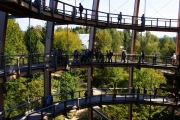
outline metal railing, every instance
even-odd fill
[[[49,54],[32,54],[12,55],[1,55],[0,57],[1,63],[3,63],[0,68],[1,72],[0,76],[4,75],[6,76],[9,74],[15,74],[13,73],[20,75],[21,71],[27,70],[29,71],[36,68],[50,67],[67,66],[67,65],[71,66],[73,65],[80,66],[84,64],[88,64],[95,65],[100,64],[104,66],[105,65],[108,63],[112,64],[131,64],[144,65],[148,64],[149,65],[153,65],[153,59],[154,59],[153,55],[146,55],[143,60],[143,64],[140,56],[136,54],[127,54],[125,59],[125,63],[124,62],[122,59],[122,58],[121,54],[118,54],[114,53],[114,54],[111,58],[112,62],[108,59],[105,58],[108,57],[104,54],[100,55],[102,56],[96,56],[95,54],[88,56],[90,55],[86,55],[84,56],[80,54],[81,55],[65,54],[60,55],[62,56],[58,56],[51,54],[47,53]],[[165,67],[172,64],[172,60],[170,56],[161,56],[156,58],[156,64],[158,64]]]
[[[138,93],[136,92],[133,94],[128,92],[133,88],[100,88],[98,89],[94,88],[89,90],[84,90],[72,91],[64,93],[56,94],[53,95],[53,105],[48,106],[43,108],[42,102],[41,100],[43,99],[39,98],[39,99],[24,103],[5,110],[0,112],[2,113],[1,114],[5,113],[9,113],[16,110],[22,110],[22,112],[19,112],[19,116],[31,116],[32,114],[40,112],[41,114],[41,116],[45,116],[47,113],[44,114],[44,111],[49,108],[53,108],[53,114],[56,114],[60,112],[62,113],[65,111],[70,110],[75,108],[93,104],[102,104],[108,102],[112,103],[117,102],[122,102],[126,103],[131,102],[135,102],[139,101],[141,104],[141,101],[146,102],[153,102],[159,104],[163,104],[165,105],[166,103],[170,104],[174,104],[174,102],[167,97],[164,93],[159,90],[157,95],[155,96],[152,94],[154,93],[152,89],[147,89],[147,95],[143,95],[143,89],[140,89],[140,94],[136,94]],[[84,96],[85,91],[89,91],[87,92],[90,93],[88,96]],[[38,104],[39,105],[35,107],[34,104]],[[24,108],[25,110],[21,109]],[[156,97],[156,99],[153,98]],[[27,110],[29,111],[24,111]],[[58,107],[58,111],[57,109]]]
[[[45,12],[49,12],[53,13],[48,15],[51,15],[58,14],[63,16],[59,18],[60,20],[72,22],[75,24],[79,24],[78,22],[74,22],[72,21],[76,21],[76,18],[79,18],[78,9],[79,8],[74,6],[58,0],[55,0],[51,2],[52,6],[51,4],[52,7],[46,6],[42,6],[42,7],[44,11],[43,11],[39,13]],[[96,25],[101,25],[101,23],[105,24],[108,28],[109,26],[109,24],[117,24],[118,20],[117,19],[118,14],[108,13],[100,11],[96,11],[89,9],[84,8],[82,15],[83,17],[81,21],[83,21],[84,20],[86,24],[92,25],[93,24],[89,22],[89,23],[87,22],[88,20],[97,22],[96,23]],[[151,27],[158,28],[168,28],[169,31],[173,30],[171,29],[179,30],[179,27],[176,25],[180,22],[179,21],[178,19],[174,19],[158,18],[145,17],[145,28]],[[127,25],[131,26],[128,28],[132,28],[135,26],[142,26],[141,23],[141,16],[137,16],[123,15],[122,13],[122,18],[121,22],[120,22],[123,27],[123,25]],[[34,4],[32,0],[29,1],[25,0],[20,1],[22,2],[16,1],[16,3],[21,5],[22,3],[23,2],[29,5],[29,9],[33,9],[31,8],[34,7],[41,10],[39,6],[35,5]],[[72,17],[71,21],[68,21],[71,19],[65,19],[65,17]],[[56,2],[58,3],[57,6],[57,8],[54,7]],[[4,0],[2,3],[3,3],[6,1]],[[25,5],[22,7],[26,7]],[[8,2],[10,3],[9,0]],[[154,29],[157,30],[159,29]],[[14,2],[13,0],[12,2]],[[8,5],[7,3],[6,5]],[[93,25],[95,25],[94,23]],[[119,25],[118,27],[120,27]],[[47,8],[49,9],[46,9]],[[91,14],[92,13],[94,14]],[[94,16],[95,15],[97,16]]]

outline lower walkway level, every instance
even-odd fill
[[[173,99],[174,98],[170,98],[167,96],[154,95],[150,94],[152,91],[148,91],[149,94],[145,95],[141,94],[124,94],[116,93],[112,94],[112,91],[117,90],[115,91],[122,90],[129,90],[127,89],[122,89],[124,88],[118,89],[104,89],[106,88],[99,90],[93,95],[85,97],[83,97],[82,93],[83,93],[87,90],[78,91],[74,92],[64,93],[58,95],[54,95],[54,99],[63,97],[68,98],[69,95],[69,99],[65,100],[61,100],[53,103],[52,105],[44,107],[34,108],[29,107],[36,102],[36,103],[41,101],[37,100],[11,108],[1,112],[1,113],[5,112],[6,113],[10,112],[18,108],[21,109],[24,107],[32,108],[27,112],[20,115],[12,118],[12,120],[26,119],[31,120],[35,120],[42,119],[46,117],[52,118],[53,117],[60,115],[60,114],[67,115],[67,112],[76,109],[76,110],[95,106],[99,106],[113,104],[134,104],[138,106],[140,106],[140,104],[154,105],[163,106],[171,106],[171,107],[175,106],[179,106],[179,103],[175,103]]]

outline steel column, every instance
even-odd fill
[[[95,27],[90,27],[89,43],[89,50],[95,51],[94,50],[94,46],[95,32],[96,32]],[[94,11],[98,11],[99,7],[99,4],[100,0],[93,0],[93,3],[92,10],[94,10],[91,15],[92,20],[93,19],[97,19],[97,12]],[[88,81],[87,88],[88,90],[92,89],[92,82],[93,78],[92,77],[93,69],[94,68],[90,67],[88,69]],[[88,120],[92,120],[93,118],[93,110],[92,108],[88,108]],[[88,91],[88,92],[89,97],[92,93],[91,91]]]
[[[133,24],[138,24],[138,20],[137,19],[139,11],[140,0],[135,0],[134,9],[133,17],[134,16],[135,16],[133,22]],[[135,42],[136,36],[136,31],[134,30],[132,30],[132,34],[131,45],[131,54],[134,54],[135,50],[135,44],[136,40]],[[129,78],[129,88],[132,88],[133,86],[133,77],[134,67],[130,67]],[[132,120],[132,104],[129,104],[129,109],[128,120]],[[129,89],[129,93],[131,93],[131,89]]]
[[[0,111],[4,110],[4,104],[3,93],[4,95],[3,88],[3,83],[0,83]]]
[[[176,52],[175,50],[176,55],[179,55],[180,51],[179,46],[180,48],[180,33],[178,31],[177,35],[176,46]],[[178,17],[178,22],[177,27],[180,27],[180,0],[179,0],[179,4]]]
[[[6,34],[7,24],[8,18],[7,17],[7,13],[3,12],[0,11],[0,21],[1,19],[0,25],[0,29],[1,27],[0,32],[0,55],[4,55],[5,46],[5,42]],[[4,109],[4,102],[3,93],[4,95],[3,88],[3,83],[0,83],[0,111]],[[0,57],[0,68],[3,67],[3,57]],[[4,78],[6,78],[5,76]]]
[[[7,17],[7,13],[3,12],[0,11],[0,21],[1,19],[0,25],[0,29],[1,27],[0,32],[0,55],[3,55],[4,54],[5,46],[5,42],[6,34],[7,24],[8,18]],[[3,67],[3,60],[2,62],[3,57],[0,57],[0,68]]]
[[[53,22],[47,21],[46,30],[45,45],[45,50],[44,52],[45,56],[44,60],[45,62],[49,60],[48,55],[50,52],[52,48],[53,42],[54,26],[55,23]],[[44,96],[48,96],[51,92],[51,72],[46,69],[44,71]],[[53,0],[50,0],[49,7],[53,8],[57,8],[57,2]]]

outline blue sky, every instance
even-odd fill
[[[140,16],[145,13],[146,17],[163,18],[167,18],[176,19],[178,18],[179,0],[140,0],[140,4],[139,15]],[[134,7],[134,1],[136,0],[100,0],[100,2],[99,11],[108,12],[110,11],[110,13],[118,14],[120,12],[125,15],[133,15]],[[59,1],[65,2],[69,4],[75,5],[75,1],[76,1],[76,5],[77,7],[80,2],[84,7],[85,8],[92,9],[92,6],[93,0],[61,0]],[[19,24],[22,30],[26,30],[27,26],[29,25],[28,21],[30,20],[28,19],[17,19],[17,21]],[[176,36],[176,33],[170,32],[172,33],[164,32],[151,32],[151,33],[156,35],[159,37],[163,37],[161,36],[168,35],[169,37],[173,37]],[[31,25],[35,26],[36,25],[41,25],[43,26],[46,22],[47,21],[31,19]],[[49,4],[49,0],[46,0],[47,3],[45,4],[47,5]],[[73,25],[69,26],[71,27],[75,26]],[[110,8],[109,6],[110,4]]]

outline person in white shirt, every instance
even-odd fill
[[[176,54],[174,52],[172,58],[171,56],[172,60],[172,64],[174,65],[176,61]]]

